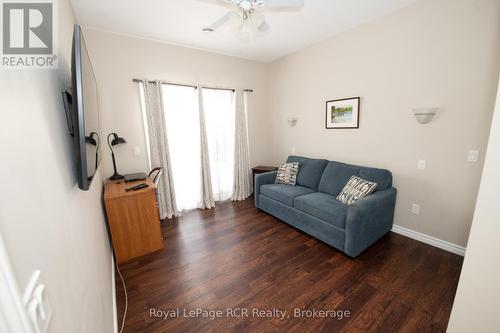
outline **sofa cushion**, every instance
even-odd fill
[[[375,168],[365,167],[360,167],[360,170],[358,176],[366,180],[377,183],[378,185],[375,191],[385,190],[392,187],[392,174],[389,170]]]
[[[348,206],[343,204],[335,199],[335,197],[324,193],[317,192],[311,194],[303,195],[295,198],[294,205],[295,208],[340,228],[344,229],[348,208]]]
[[[286,163],[299,162],[299,169],[296,184],[307,187],[316,191],[317,191],[320,180],[323,172],[328,162],[327,160],[319,159],[312,159],[304,157],[294,156],[289,156]]]
[[[353,165],[332,161],[325,167],[318,189],[319,192],[323,192],[331,195],[337,197],[345,185],[349,180],[351,176],[358,176],[368,181],[377,183],[378,185],[375,191],[384,190],[392,186],[392,173],[387,170]]]
[[[279,184],[268,184],[266,185],[262,185],[260,189],[261,194],[273,199],[281,202],[290,206],[293,206],[294,200],[297,197],[306,194],[313,193],[314,191],[308,188],[301,186],[294,186]]]
[[[350,178],[350,177],[354,175],[358,175],[360,168],[356,166],[342,163],[334,161],[330,161],[326,167],[322,175],[321,181],[319,185],[318,191],[326,193],[331,195],[335,197],[339,194]]]

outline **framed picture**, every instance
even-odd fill
[[[326,103],[326,129],[348,129],[359,128],[359,119],[360,97],[354,97],[352,98],[343,99],[328,101]]]

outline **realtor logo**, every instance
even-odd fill
[[[54,53],[54,2],[30,2],[24,3],[12,1],[2,1],[2,59],[1,64],[3,68],[57,68],[57,57]]]

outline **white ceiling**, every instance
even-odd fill
[[[338,33],[355,27],[370,20],[380,17],[416,1],[417,0],[306,0],[303,10],[275,13],[266,13],[266,18],[271,27],[269,32],[248,42],[242,41],[229,25],[213,33],[208,34],[201,31],[202,27],[209,25],[227,12],[228,8],[197,0],[71,0],[78,23],[87,27],[182,45],[264,62],[269,62],[321,41]]]

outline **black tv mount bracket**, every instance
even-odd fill
[[[61,94],[63,102],[68,130],[69,134],[74,137],[74,129],[73,114],[72,99],[72,95],[70,89],[66,90],[63,90]]]

